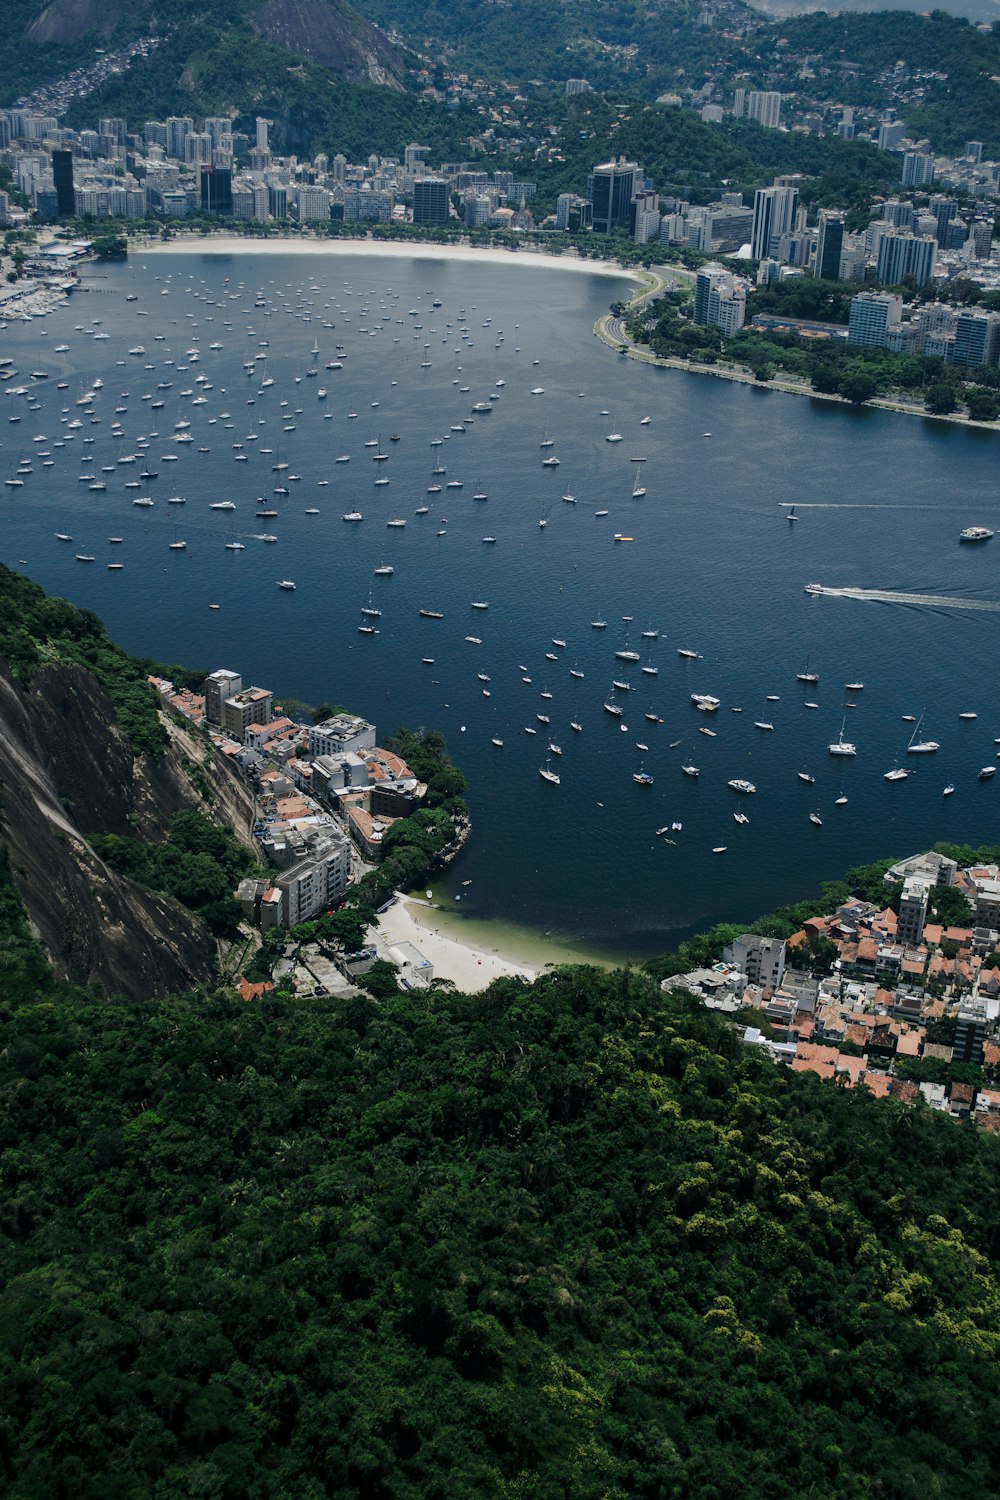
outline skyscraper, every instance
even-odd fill
[[[57,149],[52,152],[53,179],[57,198],[57,209],[59,217],[71,217],[75,215],[76,208],[73,169],[73,158],[71,150]]]
[[[851,299],[849,318],[848,343],[854,345],[885,347],[887,330],[901,323],[902,301],[901,296],[872,292],[863,292]]]
[[[629,228],[631,213],[631,206],[640,172],[638,164],[627,162],[621,156],[617,161],[598,165],[588,179],[587,197],[593,205],[593,228],[595,233],[609,234],[619,227]]]
[[[909,276],[918,287],[923,287],[932,278],[938,247],[938,240],[907,234],[881,234],[878,245],[876,272],[877,280],[884,285],[899,285]]]
[[[433,225],[448,224],[450,208],[449,184],[445,178],[435,177],[425,177],[414,182],[414,195],[413,224],[418,225]]]
[[[798,189],[793,187],[773,187],[756,190],[754,200],[754,213],[751,240],[751,251],[754,258],[761,259],[771,254],[771,243],[794,229],[798,202]]]
[[[232,217],[233,209],[232,184],[232,169],[209,166],[202,166],[200,175],[201,205],[203,211]]]
[[[839,280],[844,231],[844,221],[838,215],[826,210],[820,210],[819,225],[815,263],[815,273],[820,279]]]
[[[747,116],[767,128],[777,128],[780,123],[780,113],[782,98],[781,92],[771,91],[750,91],[747,96]]]
[[[922,152],[906,152],[903,157],[902,172],[902,187],[911,188],[930,185],[934,179],[935,162],[932,155]]]

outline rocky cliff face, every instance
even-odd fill
[[[85,669],[72,665],[49,666],[36,673],[30,688],[20,689],[0,659],[0,838],[7,848],[13,880],[59,976],[136,998],[162,995],[210,980],[215,968],[215,943],[198,918],[170,899],[144,890],[106,867],[86,842],[87,833],[133,833],[152,840],[164,835],[173,813],[185,806],[219,816],[247,841],[253,806],[246,789],[197,737],[172,733],[169,751],[155,763],[133,758],[105,691]]]

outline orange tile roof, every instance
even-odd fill
[[[939,924],[925,923],[923,934],[925,942],[931,946],[935,946],[939,945],[944,932],[943,926]]]
[[[889,1075],[873,1071],[868,1071],[861,1082],[877,1097],[888,1097],[890,1090],[890,1080]]]
[[[262,995],[273,990],[274,986],[272,982],[251,982],[241,975],[237,982],[237,988],[242,998],[247,1002],[260,999]]]

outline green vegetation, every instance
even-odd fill
[[[95,1004],[73,993],[34,1007],[0,996],[3,1196],[0,1212],[0,1366],[6,1398],[0,1481],[12,1500],[262,1496],[626,1500],[839,1497],[960,1497],[998,1492],[1000,1163],[998,1141],[935,1115],[789,1073],[739,1044],[735,1030],[639,974],[569,968],[528,985],[510,979],[477,997],[389,994],[380,1002],[265,1000],[249,1006],[211,995],[147,1005]]]
[[[722,363],[751,371],[760,379],[770,379],[779,371],[796,379],[822,394],[838,394],[858,405],[878,395],[898,394],[911,400],[921,400],[930,415],[947,415],[965,405],[974,420],[991,421],[1000,416],[1000,371],[986,368],[962,371],[946,366],[942,358],[892,353],[883,349],[854,345],[829,337],[804,336],[749,324],[755,313],[788,318],[804,318],[842,325],[848,322],[850,298],[862,288],[856,283],[831,283],[805,276],[755,290],[747,297],[747,325],[732,337],[724,340],[719,328],[695,325],[690,320],[690,303],[683,292],[670,292],[635,311],[626,322],[631,336],[658,356],[683,358],[709,364]]]
[[[240,846],[229,831],[215,825],[195,810],[181,810],[174,815],[166,842],[154,843],[107,834],[93,835],[89,841],[101,859],[113,869],[144,886],[172,896],[200,916],[216,936],[235,937],[241,910],[231,894],[242,877],[258,868],[247,851]]]
[[[403,728],[385,741],[385,748],[402,757],[418,779],[426,783],[428,790],[422,806],[408,817],[395,820],[383,839],[383,862],[349,889],[347,900],[350,906],[371,914],[396,891],[423,885],[455,842],[468,816],[465,777],[449,759],[443,736],[436,731],[416,732]]]
[[[75,663],[86,667],[108,692],[119,725],[128,738],[135,754],[161,755],[168,738],[158,718],[158,696],[147,681],[144,667],[110,640],[99,617],[90,611],[80,610],[65,600],[46,596],[39,586],[0,564],[0,651],[19,686],[28,687],[37,672],[54,663]]]

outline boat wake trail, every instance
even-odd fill
[[[822,595],[869,601],[991,612],[1000,612],[1000,601],[972,599],[950,596],[855,588],[833,588],[824,586]]]

